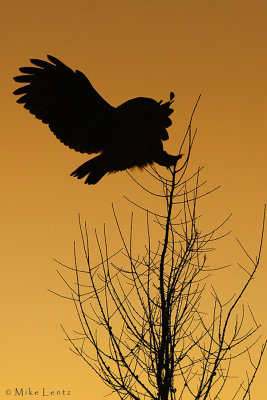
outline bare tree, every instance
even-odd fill
[[[247,354],[249,371],[245,379],[236,386],[231,399],[250,399],[252,383],[259,368],[266,345],[266,340],[262,345],[256,362],[252,359],[251,348],[259,338],[257,334],[259,327],[250,309],[252,327],[245,328],[246,315],[244,305],[239,312],[238,306],[259,265],[263,239],[265,211],[258,253],[255,259],[241,246],[251,266],[241,266],[247,276],[246,281],[236,294],[226,302],[222,301],[212,287],[213,303],[210,314],[203,311],[201,300],[208,274],[217,269],[207,265],[207,252],[212,250],[213,243],[220,238],[219,231],[224,222],[207,234],[198,229],[197,202],[208,192],[200,193],[204,186],[200,181],[200,170],[186,178],[192,147],[196,133],[191,126],[197,102],[191,117],[179,154],[186,149],[187,156],[181,168],[174,167],[169,170],[170,179],[166,179],[154,168],[147,171],[160,187],[161,193],[142,188],[150,195],[157,196],[166,203],[166,213],[159,213],[135,203],[146,215],[147,242],[144,246],[144,255],[136,257],[133,245],[133,213],[131,217],[129,239],[124,235],[113,205],[113,214],[123,248],[110,254],[105,224],[102,238],[95,232],[95,243],[99,253],[99,262],[94,261],[88,236],[87,226],[79,220],[85,265],[82,269],[76,255],[76,247],[74,243],[74,266],[62,265],[76,275],[72,284],[58,271],[71,295],[58,295],[74,302],[81,330],[71,335],[63,328],[72,350],[83,359],[120,398],[164,400],[185,399],[222,399],[227,381],[231,379],[230,372],[234,358]],[[157,241],[152,240],[151,219],[160,230]],[[112,262],[117,256],[117,262]]]

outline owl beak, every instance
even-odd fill
[[[172,114],[174,111],[174,109],[170,108],[168,108],[168,116]]]

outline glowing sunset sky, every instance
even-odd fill
[[[202,96],[194,121],[198,134],[192,156],[191,170],[204,165],[203,179],[208,180],[207,189],[220,185],[220,189],[201,203],[203,219],[209,228],[217,225],[231,213],[234,213],[226,228],[233,233],[218,245],[218,252],[214,254],[214,261],[223,264],[236,263],[244,259],[234,238],[239,238],[252,255],[256,256],[259,241],[264,204],[267,199],[266,168],[267,162],[267,1],[241,0],[224,1],[134,0],[78,0],[16,1],[2,4],[0,29],[1,57],[1,230],[2,306],[0,398],[12,398],[1,394],[8,388],[21,387],[66,389],[71,390],[71,400],[102,399],[108,389],[81,360],[70,352],[59,323],[70,330],[78,326],[73,306],[50,294],[47,289],[60,290],[61,284],[56,273],[57,266],[52,258],[71,263],[73,240],[79,240],[78,213],[86,220],[91,229],[101,229],[105,221],[111,233],[114,228],[111,203],[115,204],[122,223],[128,224],[131,206],[122,196],[142,201],[144,196],[125,172],[105,176],[98,185],[90,187],[68,175],[89,157],[72,151],[59,142],[50,132],[48,128],[18,105],[12,92],[19,86],[11,79],[18,74],[18,67],[30,65],[29,58],[46,58],[47,54],[54,55],[72,68],[81,70],[105,99],[114,107],[131,98],[142,96],[167,101],[171,90],[175,93],[173,124],[169,129],[170,141],[164,143],[165,149],[173,154],[177,153],[181,138],[186,129],[192,109],[201,92]],[[261,332],[263,337],[267,337],[267,250],[266,239],[260,268],[244,299],[252,307],[257,322],[263,325]],[[237,291],[244,276],[241,271],[235,268],[216,275],[214,281],[222,297],[226,288],[229,295]],[[267,400],[267,353],[256,379],[253,392],[254,400]],[[149,185],[149,176],[137,170],[132,175]]]

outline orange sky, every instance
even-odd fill
[[[71,390],[71,400],[100,399],[107,393],[106,388],[81,360],[69,351],[59,324],[63,323],[70,330],[77,325],[73,307],[49,293],[46,288],[57,290],[61,287],[53,257],[71,263],[73,240],[79,240],[77,217],[79,212],[92,228],[101,229],[105,221],[111,233],[114,228],[111,203],[115,204],[122,222],[128,224],[131,207],[122,196],[143,200],[143,196],[125,172],[104,177],[98,185],[90,187],[70,177],[69,173],[89,157],[74,152],[61,144],[46,127],[16,104],[12,91],[17,87],[11,77],[18,74],[18,67],[29,65],[28,58],[45,58],[47,53],[54,55],[71,67],[83,71],[103,97],[115,106],[133,97],[142,96],[168,101],[170,90],[176,94],[169,141],[164,148],[174,154],[177,150],[197,97],[202,94],[194,125],[199,131],[192,158],[191,169],[204,165],[203,179],[208,179],[208,189],[221,184],[221,189],[201,203],[204,222],[208,228],[218,224],[232,212],[233,216],[228,225],[233,234],[219,244],[213,259],[222,264],[237,263],[243,257],[235,241],[237,236],[250,252],[255,256],[259,238],[264,204],[267,198],[266,169],[267,43],[267,1],[241,0],[228,1],[120,0],[31,1],[5,3],[1,8],[0,40],[1,48],[1,194],[1,253],[2,281],[1,300],[2,310],[0,391],[17,386],[37,388],[44,386]],[[267,247],[265,242],[261,267],[244,300],[249,303],[258,322],[262,324],[262,336],[267,337],[266,289],[267,275]],[[222,296],[225,288],[236,292],[242,273],[234,268],[213,278]],[[267,355],[265,355],[261,369],[255,382],[253,400],[267,400]],[[133,175],[148,183],[147,176],[135,170]]]

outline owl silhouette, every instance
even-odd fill
[[[16,103],[22,103],[26,109],[38,119],[48,125],[50,129],[61,142],[70,148],[81,153],[100,153],[79,167],[70,174],[79,179],[86,177],[85,184],[96,184],[105,174],[125,170],[136,166],[141,168],[154,163],[167,167],[174,165],[183,155],[171,155],[164,151],[162,142],[169,138],[167,129],[172,123],[169,117],[173,111],[170,107],[173,101],[174,93],[170,92],[170,100],[165,103],[144,97],[138,97],[127,101],[117,107],[113,107],[99,95],[85,75],[78,70],[74,71],[55,57],[47,55],[48,61],[37,59],[30,60],[34,66],[18,68],[22,74],[13,78],[24,85],[14,91],[14,95],[21,95]]]

